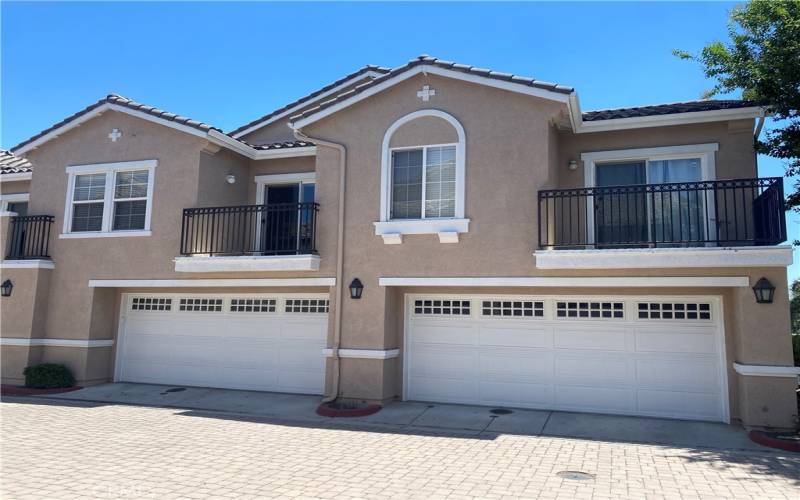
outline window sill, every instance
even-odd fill
[[[440,242],[445,243],[458,243],[458,233],[468,233],[469,227],[470,219],[410,219],[408,220],[399,220],[374,222],[375,228],[375,234],[381,236],[386,244],[398,244],[402,243],[402,235],[407,234],[438,234]]]
[[[123,231],[101,232],[86,232],[64,233],[59,235],[59,239],[71,239],[94,238],[130,237],[142,237],[151,236],[152,232],[149,230],[144,230],[140,231]]]

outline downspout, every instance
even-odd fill
[[[758,117],[757,125],[754,134],[754,139],[757,141],[760,135],[765,122],[766,117],[762,114],[762,115]]]
[[[294,136],[299,140],[311,142],[317,145],[330,147],[336,149],[339,153],[340,162],[339,171],[339,196],[337,242],[337,261],[335,291],[334,330],[332,350],[333,372],[332,389],[331,394],[323,398],[322,403],[334,401],[338,397],[340,382],[340,363],[339,350],[341,338],[342,294],[344,239],[344,232],[346,165],[346,149],[342,144],[307,136],[298,129],[293,128]]]

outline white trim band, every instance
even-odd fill
[[[97,279],[89,280],[88,286],[92,288],[152,288],[215,287],[307,287],[314,286],[327,287],[335,285],[335,278],[323,278],[245,279],[173,279],[157,280],[135,279]]]
[[[12,173],[4,174],[0,175],[0,182],[10,182],[32,180],[32,172],[18,172],[16,173]]]
[[[176,272],[193,272],[197,273],[212,272],[243,271],[247,272],[270,271],[319,271],[320,259],[319,255],[296,255],[286,256],[276,255],[274,256],[249,256],[207,257],[203,256],[185,257],[178,257],[174,258]]]
[[[733,364],[735,371],[741,375],[747,376],[770,377],[783,377],[792,378],[800,376],[800,367],[794,366],[781,366],[759,365],[748,365],[735,362]]]
[[[15,346],[23,346],[34,347],[38,346],[61,347],[81,347],[85,348],[102,347],[108,347],[113,346],[115,340],[86,340],[64,339],[53,339],[49,338],[43,339],[13,338],[0,338],[0,345]]]
[[[399,356],[399,349],[381,350],[355,349],[338,349],[338,354],[340,358],[369,359],[381,359],[379,360],[395,358]],[[323,349],[323,355],[326,357],[333,357],[333,349],[325,348],[327,349]]]
[[[690,268],[739,267],[787,267],[793,263],[792,247],[788,245],[769,247],[757,246],[735,247],[657,248],[639,249],[538,250],[534,253],[536,269],[616,269],[639,268]]]
[[[411,277],[384,277],[379,279],[379,286],[440,287],[590,287],[617,287],[621,288],[644,287],[746,287],[750,286],[749,277],[740,277],[461,277],[439,278]]]
[[[54,262],[50,260],[38,259],[34,260],[3,260],[0,264],[0,269],[54,269],[55,267]]]

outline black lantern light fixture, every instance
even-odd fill
[[[354,278],[349,286],[351,299],[360,299],[362,295],[364,286],[358,278]]]
[[[2,284],[2,296],[5,297],[9,297],[11,294],[13,288],[13,284],[10,279],[6,279]]]
[[[756,299],[757,303],[772,303],[774,298],[775,287],[770,281],[763,277],[761,277],[752,288],[754,292]]]

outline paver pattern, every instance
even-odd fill
[[[84,498],[463,498],[800,498],[800,456],[779,452],[696,449],[549,437],[445,432],[361,424],[268,420],[223,413],[84,403],[52,403],[13,400],[0,405],[1,498],[5,499]],[[594,479],[586,481],[563,479],[555,474],[566,469],[594,474]]]

